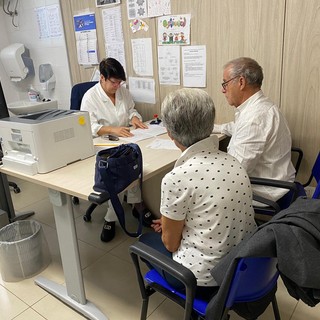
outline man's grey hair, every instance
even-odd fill
[[[249,85],[255,86],[260,88],[262,86],[263,78],[263,71],[261,66],[254,60],[250,58],[246,57],[242,57],[230,61],[224,66],[224,70],[225,69],[230,67],[230,78],[233,78],[239,76],[243,76],[246,80]]]
[[[199,141],[209,137],[212,132],[215,118],[215,109],[213,99],[203,90],[199,89],[183,88],[170,93],[165,98],[161,107],[161,114],[162,120],[168,131],[175,140],[185,147],[188,147]]]

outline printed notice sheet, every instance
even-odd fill
[[[158,16],[167,15],[171,14],[171,0],[148,0],[148,4],[147,2],[148,8],[148,17],[153,17]]]
[[[180,85],[180,46],[158,46],[158,56],[159,76],[159,80],[160,84],[171,85]]]
[[[146,103],[155,104],[155,81],[152,79],[143,78],[129,77],[129,90],[135,102],[139,102]]]
[[[59,9],[59,5],[51,5],[49,6],[36,8],[35,10],[40,39],[56,38],[62,36],[62,27],[60,19]]]
[[[152,49],[152,45],[151,38],[142,38],[138,39],[133,39],[131,40],[132,44],[133,68],[136,74],[140,76],[153,76],[153,66]]]
[[[182,47],[182,55],[183,77],[183,87],[206,87],[206,45],[201,46],[194,46]]]
[[[110,57],[114,58],[120,62],[126,71],[125,51],[124,46],[124,42],[122,25],[121,10],[120,6],[114,7],[102,10],[102,18],[103,26],[105,41],[105,45],[106,57]]]
[[[78,61],[79,64],[84,65],[98,64],[97,49],[97,42],[96,27],[95,14],[93,13],[82,15],[78,15],[74,16],[74,26],[76,42]]]

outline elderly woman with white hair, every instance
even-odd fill
[[[246,172],[235,158],[219,150],[217,137],[212,135],[215,116],[214,104],[211,98],[204,90],[184,88],[171,93],[165,98],[162,104],[162,119],[170,137],[182,152],[173,169],[162,179],[161,194],[160,219],[154,220],[152,226],[156,232],[143,234],[139,239],[146,244],[153,247],[191,270],[197,278],[197,296],[209,299],[216,291],[215,284],[210,271],[219,261],[225,255],[256,227],[252,205],[252,192],[250,182]],[[158,269],[172,286],[179,290],[183,288],[182,284],[161,270]]]

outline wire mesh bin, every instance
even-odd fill
[[[18,221],[10,224],[0,229],[0,269],[2,278],[4,281],[11,282],[18,281],[32,276],[38,273],[48,266],[51,260],[49,249],[40,223],[33,220],[28,220],[24,221]]]

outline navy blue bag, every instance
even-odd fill
[[[140,187],[142,191],[142,174],[143,170],[142,153],[139,146],[133,143],[123,144],[116,147],[102,150],[97,153],[95,169],[95,181],[93,189],[98,192],[108,192],[110,196],[110,199],[118,218],[120,224],[123,229],[129,236],[136,237],[141,236],[142,226],[142,217],[139,217],[139,224],[136,232],[128,232],[125,226],[125,214],[121,202],[119,201],[118,194],[124,190],[133,182],[138,179],[140,180]]]

